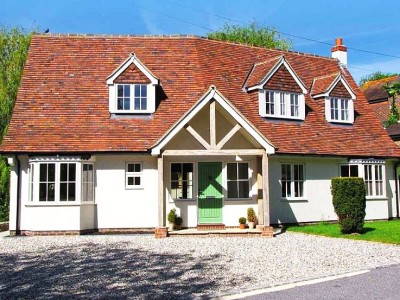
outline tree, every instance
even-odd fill
[[[400,82],[394,82],[393,84],[389,85],[390,84],[386,84],[382,87],[387,91],[388,95],[388,96],[392,98],[392,103],[390,107],[390,112],[388,120],[384,122],[384,127],[389,127],[390,125],[398,123],[399,119],[399,112],[397,108],[396,101],[395,102],[396,95],[400,95]]]
[[[285,50],[292,49],[292,43],[290,40],[282,38],[279,32],[274,28],[264,27],[260,27],[254,22],[247,26],[240,26],[225,24],[221,30],[209,33],[207,34],[208,38],[216,40],[224,41],[228,41],[246,44],[254,46],[269,48],[275,48]]]
[[[384,73],[380,71],[378,71],[371,74],[364,76],[360,79],[359,84],[360,87],[364,85],[366,82],[376,80],[387,78],[400,75],[399,73]]]
[[[0,144],[4,137],[10,120],[17,95],[19,85],[21,80],[22,74],[28,51],[32,32],[27,32],[21,28],[18,27],[9,29],[5,28],[0,28]],[[9,185],[10,175],[9,170],[5,162],[4,157],[0,156],[0,221],[8,220],[9,194]]]

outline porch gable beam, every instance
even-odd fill
[[[210,105],[210,141],[211,149],[215,149],[216,147],[216,105],[215,100],[211,100]]]
[[[187,125],[186,128],[187,131],[201,144],[204,148],[208,150],[211,149],[211,145],[201,137],[201,135],[197,133],[197,132],[194,128],[189,125]]]
[[[223,146],[232,138],[234,134],[242,128],[239,124],[236,124],[225,136],[216,146],[216,149],[222,149]]]

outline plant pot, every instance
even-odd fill
[[[246,229],[246,224],[240,224],[240,229]]]
[[[182,225],[177,225],[176,223],[176,230],[181,230],[182,229]]]
[[[171,222],[169,224],[169,229],[167,230],[172,231],[174,230],[174,224],[175,223]]]
[[[254,229],[255,223],[256,222],[248,222],[248,225],[249,229]]]

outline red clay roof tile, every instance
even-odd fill
[[[315,77],[341,72],[336,60],[291,52],[254,47],[192,37],[128,37],[96,36],[95,37],[36,35],[32,38],[29,54],[8,133],[1,147],[2,152],[42,153],[148,151],[167,130],[213,85],[269,140],[277,147],[277,153],[383,157],[399,156],[399,149],[388,136],[349,73],[345,69],[343,75],[357,95],[354,105],[357,112],[354,125],[334,125],[327,122],[324,116],[324,103],[306,95],[306,121],[279,121],[259,117],[257,91],[247,93],[242,90],[243,82],[255,62],[266,61],[283,55],[309,90]],[[154,114],[147,117],[111,118],[108,108],[108,90],[106,79],[132,51],[160,79],[163,95]]]

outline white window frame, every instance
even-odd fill
[[[351,160],[354,161],[347,164],[341,164],[339,167],[339,175],[341,176],[340,166],[345,165],[351,166],[352,165],[358,165],[358,177],[363,178],[366,186],[366,193],[367,191],[366,199],[386,199],[386,180],[385,165],[384,161],[374,160]],[[377,195],[376,181],[377,183],[376,172],[376,168],[381,168],[381,179],[378,178],[379,182],[381,182],[381,193]],[[371,167],[371,180],[367,180],[366,177],[369,174],[366,174],[366,169],[367,165]],[[368,182],[372,183],[371,184],[371,188],[372,192],[373,193],[369,194],[368,186]]]
[[[224,172],[226,191],[225,199],[229,201],[233,200],[237,200],[250,199],[252,196],[252,184],[251,186],[252,171],[250,167],[251,166],[249,161],[229,161],[225,163],[225,170]],[[229,198],[228,193],[229,192],[228,187],[228,182],[231,181],[237,181],[237,190],[239,195],[239,182],[243,182],[247,181],[248,183],[248,190],[249,192],[248,197],[240,198],[242,197],[234,198]],[[237,178],[236,180],[229,180],[228,177],[228,164],[236,164],[237,175],[239,173],[238,170],[238,164],[247,164],[248,174],[248,178],[246,179],[241,179]]]
[[[195,165],[197,165],[193,162],[182,162],[178,161],[176,162],[171,162],[170,165],[169,181],[170,185],[170,195],[173,200],[194,200],[195,198]],[[182,171],[183,169],[183,164],[191,164],[192,166],[192,176],[191,180],[182,180],[184,179],[181,180],[182,182],[187,181],[185,182],[191,181],[192,197],[190,198],[175,198],[173,194],[172,196],[172,182],[177,180],[172,180],[172,165],[174,164],[180,164],[182,167]]]
[[[280,91],[274,90],[259,90],[259,110],[260,116],[264,117],[281,118],[285,119],[304,120],[305,118],[305,99],[304,94],[300,93]],[[297,107],[297,115],[292,115],[292,109],[293,105],[292,100],[295,97],[297,101],[296,109]],[[273,107],[273,113],[267,112],[267,104],[270,103],[269,107]],[[273,101],[270,101],[270,96],[273,96]],[[267,98],[269,101],[268,103]]]
[[[280,165],[280,179],[279,181],[281,189],[280,190],[280,194],[281,200],[305,200],[306,198],[306,167],[304,163],[296,162],[281,162]],[[302,196],[283,196],[282,193],[282,187],[283,183],[282,176],[282,166],[285,165],[289,165],[290,167],[290,182],[290,190],[292,194],[293,195],[294,195],[295,191],[295,186],[298,182],[302,182],[302,188],[303,194]],[[294,166],[297,165],[302,165],[303,180],[295,180],[294,177]],[[287,190],[286,193],[287,195]]]
[[[119,83],[115,84],[115,100],[116,98],[115,105],[115,111],[119,113],[141,113],[148,112],[149,110],[149,94],[148,96],[149,85],[147,84],[132,84],[122,83]],[[129,101],[130,105],[130,109],[118,109],[118,90],[119,86],[129,86],[130,90]],[[140,107],[141,105],[141,100],[144,99],[146,100],[146,109],[135,109],[135,99],[138,98],[140,102]],[[146,97],[142,97],[142,86],[146,87]],[[140,94],[141,95],[136,95],[135,92],[137,86],[139,86]],[[129,98],[124,96],[123,98]]]
[[[69,158],[47,157],[30,158],[29,165],[29,196],[26,205],[42,205],[46,206],[57,205],[79,205],[83,203],[95,203],[95,195],[93,190],[93,201],[83,201],[82,190],[82,176],[83,164],[87,164],[89,163],[93,165],[93,180],[94,180],[95,170],[93,160],[92,162],[84,160],[84,161],[79,158]],[[40,167],[43,164],[55,164],[55,184],[54,182],[55,197],[55,201],[39,201]],[[61,177],[60,179],[61,164],[75,164],[75,200],[71,201],[60,201],[60,191]],[[93,187],[94,189],[94,182],[93,183]]]
[[[125,163],[125,189],[143,189],[143,162],[133,161],[129,161]],[[130,172],[128,170],[128,166],[132,164],[141,166],[140,167],[140,172],[134,172],[136,171]],[[139,185],[135,185],[135,178],[140,178],[140,183]],[[128,182],[129,178],[133,178],[133,185],[129,185]]]
[[[343,123],[350,124],[354,123],[354,103],[353,99],[340,97],[326,97],[325,100],[325,115],[326,119],[328,122],[337,123]],[[336,100],[337,102],[337,118],[333,117],[332,116],[332,103]],[[348,116],[347,120],[343,118],[342,112],[345,112],[343,111],[347,111],[347,116]],[[347,102],[347,110],[343,110],[343,103],[344,103]]]
[[[94,202],[95,198],[95,170],[94,165],[93,163],[83,162],[81,168],[82,179],[81,184],[81,201],[84,203],[90,203]],[[93,167],[92,168],[92,181],[85,181],[84,174],[84,170],[83,170],[85,165]],[[84,191],[83,186],[86,184],[88,187],[91,183],[92,185],[92,200],[88,200],[86,199],[86,195],[84,195]],[[88,188],[85,190],[88,191]]]

